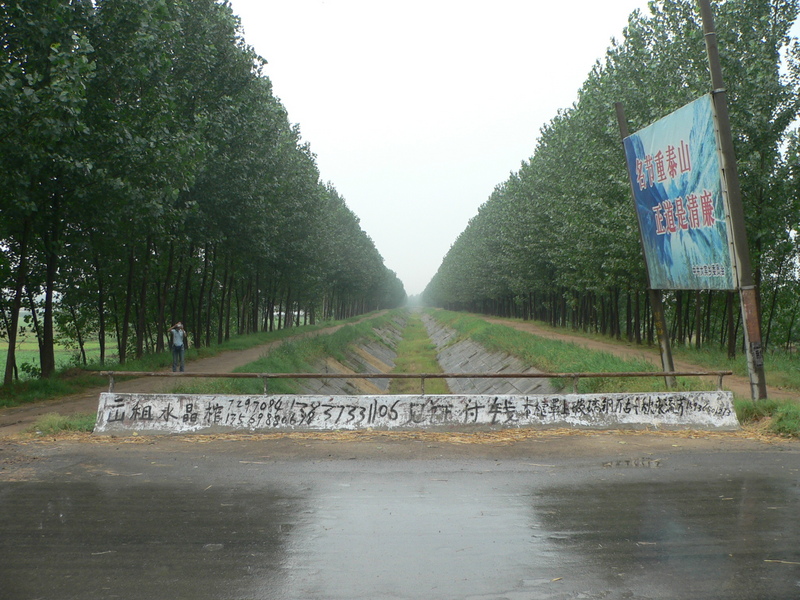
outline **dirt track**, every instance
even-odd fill
[[[42,415],[55,412],[66,415],[77,413],[93,413],[97,411],[99,394],[108,390],[106,386],[86,390],[78,394],[18,407],[0,409],[0,437],[20,433],[35,422]],[[241,351],[227,351],[213,357],[191,361],[186,366],[187,372],[202,373],[228,373],[241,366],[251,363],[283,342],[282,340]],[[166,391],[175,385],[175,380],[168,377],[141,378],[115,383],[114,390],[121,393],[141,392],[146,393],[156,393]],[[330,334],[343,326],[342,325],[322,329],[302,335]]]
[[[88,389],[82,393],[54,400],[17,407],[0,409],[0,437],[18,434],[34,423],[36,419],[45,414],[55,412],[62,414],[91,413],[97,411],[98,397],[107,387]],[[660,358],[657,350],[631,344],[622,344],[595,340],[550,330],[532,323],[486,317],[487,321],[504,325],[542,337],[570,342],[594,350],[602,351],[627,358],[639,358],[660,366]],[[187,371],[199,373],[212,373],[231,372],[236,368],[254,361],[282,342],[277,341],[265,345],[242,351],[229,351],[210,358],[193,361],[187,365]],[[116,383],[115,392],[148,392],[155,393],[169,389],[175,382],[170,378],[141,378]],[[727,376],[724,381],[727,389],[742,397],[749,397],[749,382],[745,377]],[[797,399],[797,394],[769,387],[769,396],[773,398]],[[696,365],[676,360],[675,365],[676,370],[694,371],[703,369]],[[332,333],[341,326],[316,331],[306,335],[315,335]]]
[[[638,359],[647,361],[660,368],[661,361],[658,349],[641,346],[631,343],[607,342],[554,331],[530,322],[522,322],[513,320],[488,317],[483,317],[486,321],[507,326],[525,332],[546,338],[570,342],[588,349],[605,352],[627,359]],[[724,377],[723,387],[738,396],[744,398],[750,398],[750,381],[745,377],[734,375]],[[768,385],[768,397],[779,399],[798,399],[797,392],[783,390]],[[707,368],[681,360],[673,360],[675,371],[703,371]]]

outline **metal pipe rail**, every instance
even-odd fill
[[[255,373],[216,373],[101,371],[100,375],[109,376],[109,393],[114,391],[115,377],[146,377],[211,378],[264,379],[264,394],[268,394],[268,380],[273,379],[421,379],[421,394],[425,395],[425,379],[451,379],[505,378],[509,379],[530,378],[573,379],[573,393],[577,393],[578,382],[582,378],[662,377],[693,376],[718,376],[717,389],[721,391],[723,376],[732,375],[732,371],[672,372],[619,372],[597,373],[427,373]]]

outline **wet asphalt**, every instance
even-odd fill
[[[366,450],[338,445],[294,442],[290,453],[278,441],[208,445],[171,443],[0,447],[0,600],[170,599],[361,600],[390,599],[742,599],[800,599],[800,448],[794,446],[678,451],[664,448],[621,454],[604,446],[577,452],[538,452],[532,445],[470,452],[423,442],[396,448],[377,442]]]

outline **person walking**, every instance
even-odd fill
[[[171,343],[172,354],[173,360],[172,371],[176,372],[179,365],[181,373],[185,371],[185,355],[187,340],[187,334],[181,322],[178,322],[166,331]]]

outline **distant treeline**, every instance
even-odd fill
[[[120,360],[164,349],[164,329],[179,319],[187,325],[193,345],[209,345],[235,335],[320,319],[340,318],[403,303],[406,292],[333,186],[321,183],[314,157],[262,72],[264,62],[243,40],[239,22],[227,3],[210,0],[18,0],[0,3],[0,242],[0,331],[10,343],[4,382],[11,382],[16,366],[14,351],[21,309],[30,310],[29,323],[39,339],[41,374],[53,373],[55,333],[82,345],[88,337],[99,337],[101,361],[113,354]]]
[[[647,301],[645,272],[614,104],[623,102],[631,131],[636,131],[712,90],[703,32],[696,0],[658,0],[650,4],[651,14],[632,13],[622,40],[613,42],[604,59],[596,63],[571,107],[559,112],[542,130],[533,156],[496,189],[452,246],[423,295],[429,304],[455,309],[537,319],[638,341],[653,339],[653,322]],[[800,154],[796,124],[800,103],[797,41],[788,35],[798,13],[798,0],[731,0],[712,3],[734,134],[750,248],[763,316],[763,338],[769,347],[790,346],[798,340],[798,246],[795,235],[800,223]],[[734,353],[742,338],[737,296],[728,292],[670,292],[666,298],[672,337],[680,343],[721,344]]]

